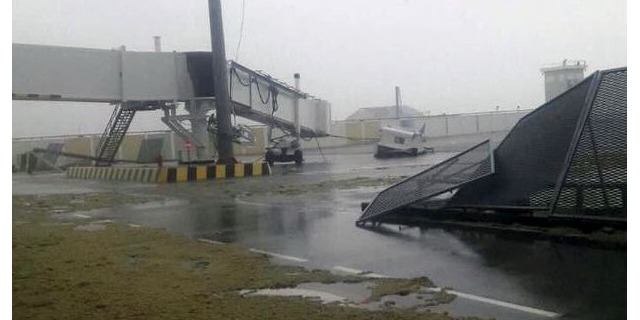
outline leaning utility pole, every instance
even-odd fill
[[[231,164],[236,163],[233,153],[230,98],[228,85],[227,70],[221,8],[220,0],[209,0],[209,13],[212,53],[214,88],[215,92],[216,118],[218,127],[217,142],[217,149],[219,157],[217,163],[220,164]]]

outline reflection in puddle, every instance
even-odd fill
[[[88,224],[76,226],[73,230],[84,231],[98,231],[105,230],[106,228],[106,224],[113,223],[114,223],[114,221],[109,219],[104,219],[106,220],[101,220],[92,222]]]
[[[74,228],[74,230],[83,231],[99,231],[107,229],[105,228],[107,227],[103,224],[98,224],[93,223],[85,225],[80,225]]]
[[[365,308],[371,310],[379,310],[387,308],[395,308],[419,310],[429,312],[428,307],[436,306],[450,303],[455,297],[448,295],[447,299],[442,299],[443,291],[437,289],[424,287],[421,289],[410,292],[386,295],[379,298],[372,298],[372,289],[376,286],[374,282],[351,283],[338,282],[329,284],[321,283],[303,283],[293,288],[268,289],[252,290],[243,290],[238,293],[244,296],[254,295],[296,297],[308,298],[321,301],[323,303],[337,303],[348,306],[361,308]]]
[[[272,289],[250,290],[241,290],[239,294],[248,296],[253,295],[276,296],[297,296],[306,298],[317,299],[324,303],[332,303],[337,302],[342,303],[346,302],[346,298],[340,296],[325,292],[315,290],[295,288],[285,288],[281,289]]]

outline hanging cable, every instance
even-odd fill
[[[282,132],[284,133],[284,135],[280,137],[271,139],[272,141],[278,139],[286,137],[291,136],[290,130],[287,130],[280,125],[276,120],[275,122],[275,113],[279,108],[278,100],[277,98],[278,94],[277,90],[274,86],[273,88],[272,103],[271,122],[272,126],[278,129]],[[306,140],[309,141],[311,140]]]
[[[258,81],[254,78],[253,80],[256,84],[257,91],[260,99],[263,104],[267,104],[268,103],[271,96],[271,85],[268,89],[268,91],[266,99],[264,99],[260,89],[260,85]]]
[[[271,93],[272,99],[272,107],[273,113],[277,112],[279,108],[277,97],[278,96],[278,92],[274,85],[270,85],[269,89]]]
[[[241,17],[240,34],[238,41],[238,44],[236,50],[235,59],[237,62],[239,58],[239,52],[241,45],[243,36],[243,32],[245,20],[245,0],[243,0],[242,3],[242,13]]]
[[[233,104],[230,105],[232,116],[233,114],[233,125],[235,128],[237,124],[236,117],[235,109],[233,105]]]
[[[244,83],[240,77],[235,67],[231,67],[230,70],[231,75],[235,75],[236,78],[241,85],[245,87],[250,87],[252,82],[253,77],[250,76],[249,83]]]
[[[319,141],[316,135],[314,133],[314,136],[319,152],[323,159],[323,162],[327,162],[322,150],[321,145],[320,147]]]

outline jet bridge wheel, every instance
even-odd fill
[[[294,160],[297,165],[298,165],[302,164],[303,160],[303,154],[302,150],[298,150],[300,149],[294,151]]]
[[[270,150],[268,150],[265,154],[265,161],[270,165],[268,166],[273,166],[275,159],[275,154]]]

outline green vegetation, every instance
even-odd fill
[[[155,229],[133,228],[115,223],[105,224],[105,229],[93,231],[74,230],[77,226],[89,223],[90,219],[68,220],[51,219],[51,214],[108,207],[121,203],[139,203],[155,199],[111,194],[78,194],[80,195],[13,196],[12,274],[13,278],[13,318],[18,319],[263,319],[452,319],[447,314],[419,313],[409,310],[370,311],[332,304],[323,304],[308,299],[253,296],[240,296],[237,291],[244,289],[291,287],[304,282],[318,282],[329,283],[339,281],[355,282],[365,280],[356,276],[345,277],[333,275],[325,271],[274,265],[263,255],[250,252],[236,245],[221,245],[202,243]],[[432,284],[426,277],[410,280],[379,280],[371,299],[401,292]]]
[[[371,295],[369,299],[371,301],[379,301],[382,297],[390,295],[397,295],[404,296],[421,291],[425,287],[433,287],[433,283],[426,277],[419,277],[421,278],[409,279],[377,279],[376,284],[372,289]]]

